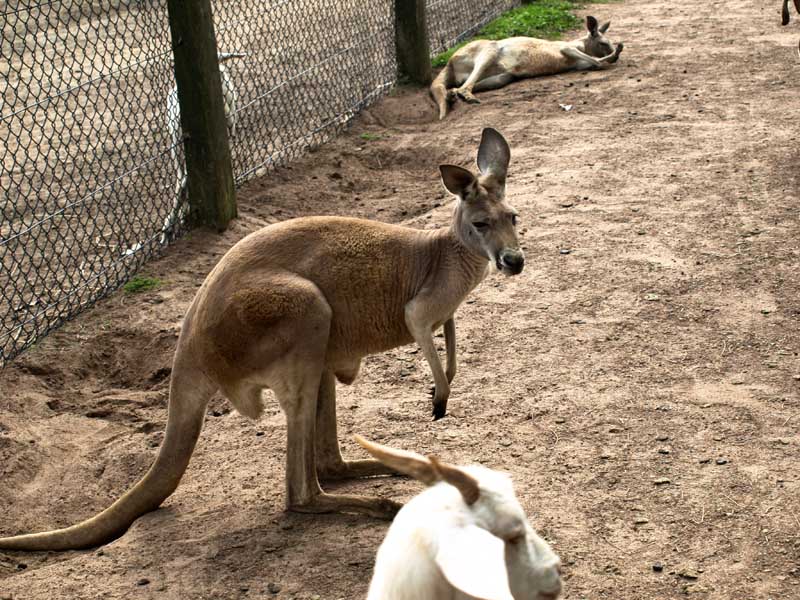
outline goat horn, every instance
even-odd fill
[[[444,481],[458,489],[462,495],[467,505],[472,505],[477,501],[480,495],[479,485],[476,479],[461,469],[447,464],[439,462],[435,456],[429,456],[428,459],[432,465],[434,470],[440,477]]]
[[[412,452],[393,448],[367,440],[359,435],[355,434],[354,439],[373,456],[382,463],[427,485],[431,485],[437,482],[440,478],[431,462],[422,455]]]

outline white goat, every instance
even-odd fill
[[[173,86],[168,95],[166,115],[170,147],[170,154],[176,170],[176,178],[173,207],[170,213],[165,219],[162,230],[161,243],[166,243],[173,228],[185,218],[188,209],[182,199],[184,190],[186,186],[186,175],[184,163],[179,155],[178,149],[182,144],[181,120],[177,86]],[[229,73],[223,63],[230,59],[245,57],[245,53],[219,53],[218,56],[225,115],[229,130],[230,137],[234,137],[236,133],[237,116],[236,112],[237,98],[237,93]]]
[[[488,600],[554,600],[561,591],[560,560],[550,547],[531,527],[515,495],[510,475],[479,466],[455,467],[415,453],[388,448],[356,436],[356,440],[376,458],[391,468],[432,486],[408,502],[396,516],[378,552],[367,600],[457,600],[473,598]]]

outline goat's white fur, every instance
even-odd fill
[[[459,467],[479,482],[480,498],[472,505],[467,505],[458,489],[441,481],[415,497],[399,512],[378,552],[373,576],[367,600],[458,600],[472,598],[491,600],[533,600],[556,597],[560,590],[559,559],[550,547],[531,527],[515,495],[510,476],[481,466]]]
[[[185,165],[179,154],[178,148],[183,145],[180,109],[177,86],[173,86],[167,97],[166,119],[171,158],[174,164],[176,174],[173,207],[169,215],[165,218],[162,230],[161,242],[165,243],[172,228],[185,219],[188,208],[182,200],[183,191],[186,186],[186,176]],[[246,55],[242,53],[219,53],[219,67],[220,73],[225,115],[230,137],[234,137],[236,133],[237,117],[237,93],[229,72],[224,66],[224,62],[232,58],[239,58]]]

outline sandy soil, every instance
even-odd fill
[[[163,434],[170,362],[183,313],[206,272],[236,240],[266,223],[306,214],[351,214],[423,227],[446,225],[451,210],[435,174],[438,162],[471,164],[482,126],[495,126],[508,137],[513,153],[508,195],[520,212],[528,265],[521,276],[487,278],[457,314],[461,370],[453,386],[448,419],[429,421],[429,370],[413,346],[368,359],[356,385],[339,388],[339,421],[346,454],[361,455],[348,435],[355,432],[398,446],[437,454],[456,462],[478,462],[513,473],[521,500],[540,531],[551,540],[565,562],[565,598],[661,599],[665,598],[800,599],[800,479],[797,468],[800,418],[800,299],[798,196],[800,70],[795,53],[800,20],[781,30],[777,0],[715,2],[631,0],[591,8],[601,18],[612,18],[611,38],[627,42],[620,64],[611,70],[526,81],[484,96],[479,106],[461,106],[443,123],[433,122],[433,108],[424,93],[398,92],[365,114],[347,134],[289,167],[249,184],[241,193],[241,217],[223,237],[195,231],[143,273],[165,280],[160,289],[140,295],[117,294],[35,346],[0,375],[0,534],[68,525],[99,511],[137,479],[151,462]],[[356,516],[302,516],[283,513],[284,420],[274,400],[261,422],[249,421],[215,398],[190,469],[176,494],[115,542],[91,552],[0,554],[0,598],[363,598],[375,552],[388,524]],[[407,499],[421,488],[405,479],[378,479],[343,484],[340,489]]]

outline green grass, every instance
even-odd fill
[[[445,65],[454,52],[471,41],[478,39],[498,40],[510,37],[522,36],[546,39],[559,39],[563,32],[578,28],[582,22],[572,11],[581,7],[581,3],[568,0],[538,0],[505,13],[489,23],[472,38],[463,42],[443,53],[436,56],[432,61],[433,67],[441,67]]]
[[[360,138],[366,141],[373,141],[377,140],[382,139],[383,135],[379,134],[367,133],[361,133]]]
[[[136,276],[124,285],[125,292],[133,294],[152,290],[160,286],[162,282],[154,278]]]

